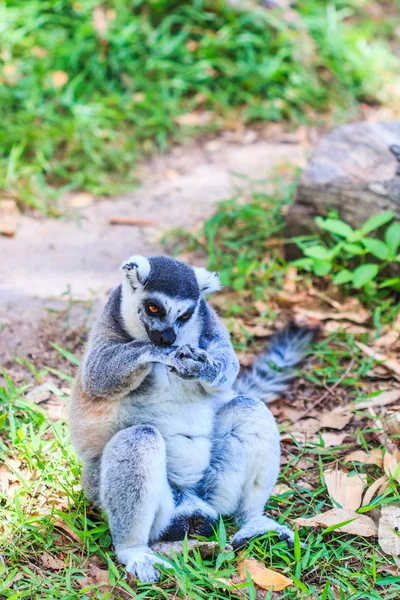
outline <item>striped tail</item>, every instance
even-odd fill
[[[289,383],[296,377],[296,373],[293,369],[302,361],[307,354],[312,343],[318,335],[320,329],[297,325],[292,321],[288,326],[273,336],[269,345],[249,368],[241,371],[234,387],[238,394],[248,395],[257,397],[267,403],[271,402],[281,395],[288,387]]]

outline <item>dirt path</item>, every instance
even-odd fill
[[[161,232],[174,227],[192,228],[213,212],[217,202],[233,195],[238,188],[250,185],[248,179],[265,180],[283,163],[302,166],[306,158],[306,148],[292,136],[285,141],[259,140],[252,143],[237,144],[219,139],[201,146],[177,147],[169,155],[156,158],[143,167],[143,185],[138,189],[115,200],[99,201],[79,211],[74,219],[36,219],[26,216],[21,217],[15,238],[0,237],[0,306],[0,321],[3,325],[0,335],[0,363],[5,365],[13,354],[33,357],[39,350],[38,341],[43,335],[43,315],[47,308],[62,309],[66,299],[62,296],[68,289],[70,298],[87,300],[96,298],[96,308],[102,304],[108,292],[119,280],[118,266],[123,259],[134,253],[149,255],[164,252],[159,241]],[[160,225],[151,228],[109,225],[110,216],[125,216],[156,220]]]

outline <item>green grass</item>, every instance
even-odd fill
[[[2,559],[0,563],[0,597],[36,599],[115,598],[169,598],[218,599],[238,597],[221,580],[228,580],[237,573],[238,557],[231,553],[220,553],[215,560],[204,560],[199,556],[177,555],[171,562],[172,571],[166,572],[159,584],[129,584],[125,578],[124,569],[115,562],[108,527],[102,516],[87,504],[79,484],[80,466],[69,444],[66,424],[63,420],[51,425],[44,411],[25,399],[27,387],[16,387],[8,378],[6,387],[0,390],[0,454],[13,472],[19,487],[1,494],[0,513],[0,543]],[[294,585],[286,589],[280,596],[289,600],[381,599],[399,598],[400,586],[399,578],[392,579],[384,569],[394,563],[393,559],[383,556],[373,539],[365,539],[333,531],[326,532],[301,528],[300,539],[306,543],[291,550],[273,535],[267,535],[250,543],[243,554],[261,560],[268,568],[283,572],[294,580]],[[335,448],[326,448],[322,440],[306,449],[292,445],[284,451],[289,461],[282,469],[280,481],[291,488],[281,496],[271,498],[266,509],[282,522],[290,524],[297,516],[310,516],[333,507],[324,485],[323,469],[337,464],[338,459],[357,445],[366,448],[370,447],[366,438],[375,428],[360,424],[354,432],[352,441]],[[335,381],[344,368],[343,361],[348,359],[353,349],[335,356],[330,347],[333,340],[319,344],[316,351],[324,365],[314,371],[324,382]],[[103,574],[108,571],[109,584],[105,587],[93,585],[93,580],[87,581],[89,565],[100,563]],[[399,489],[393,481],[388,491],[373,502],[372,509],[399,499]],[[45,566],[41,560],[44,551],[65,563],[59,571]],[[244,598],[256,598],[256,591],[252,585],[237,584]],[[226,528],[221,524],[216,535],[221,547],[225,546]],[[354,374],[355,378],[366,374],[360,356]],[[312,469],[299,468],[299,460],[306,458],[312,462]],[[382,474],[376,470],[368,471],[369,484]],[[354,399],[362,398],[363,392],[355,388]],[[351,386],[351,380],[342,382],[345,387]],[[233,526],[228,523],[228,533]]]
[[[217,130],[237,122],[278,121],[306,122],[335,107],[343,114],[356,114],[358,101],[374,102],[399,65],[389,46],[396,29],[396,0],[387,4],[392,16],[382,24],[365,17],[366,0],[335,1],[307,0],[297,3],[298,16],[294,20],[284,11],[271,11],[257,5],[239,11],[223,1],[178,2],[170,0],[121,0],[73,2],[69,0],[9,0],[0,7],[0,102],[3,110],[0,128],[0,184],[5,196],[15,197],[22,206],[34,207],[44,213],[57,213],[57,199],[62,191],[86,189],[97,195],[113,194],[134,182],[136,161],[157,150],[166,150],[171,142],[198,133],[200,127],[179,125],[179,117],[188,112],[208,113],[209,122],[201,129]],[[108,29],[102,32],[94,26],[93,10],[96,6],[108,11]],[[57,72],[65,81],[57,84]]]

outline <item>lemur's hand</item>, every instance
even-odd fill
[[[192,380],[203,380],[212,383],[217,376],[220,368],[218,364],[208,352],[194,347],[190,345],[185,345],[180,347],[175,351],[174,362],[170,367],[170,371],[174,374],[183,379]]]

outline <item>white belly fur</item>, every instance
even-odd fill
[[[171,374],[165,366],[157,364],[153,368],[153,384],[148,392],[136,395],[134,391],[124,401],[123,422],[120,426],[125,427],[141,424],[150,424],[156,427],[163,436],[166,444],[168,473],[170,482],[180,487],[191,487],[199,481],[210,460],[215,411],[220,405],[232,398],[234,392],[214,395],[205,392],[198,383],[183,380]]]

